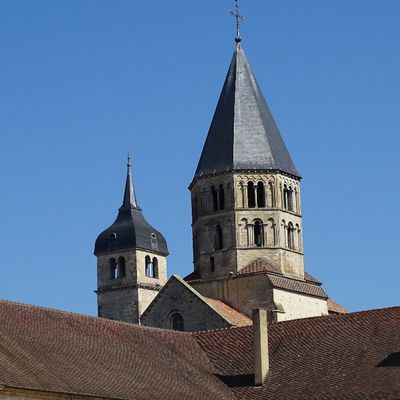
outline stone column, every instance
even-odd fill
[[[247,184],[244,183],[243,186],[243,206],[244,208],[248,208],[248,193]]]

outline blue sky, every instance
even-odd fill
[[[168,259],[169,273],[188,274],[192,269],[189,187],[234,48],[234,21],[228,14],[234,0],[173,1],[83,0],[4,0],[0,2],[0,177],[1,181],[0,236],[1,269],[0,298],[96,315],[96,260],[92,253],[96,235],[112,223],[122,200],[127,150],[132,152],[135,183],[139,203],[149,221],[167,237],[171,254]],[[399,68],[400,6],[399,0],[303,0],[242,0],[241,11],[247,16],[242,28],[243,46],[301,176],[306,270],[321,280],[332,298],[352,310],[398,305],[400,200],[399,176],[400,86]]]

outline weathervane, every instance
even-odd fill
[[[240,33],[240,22],[244,20],[246,18],[240,14],[239,11],[238,0],[235,0],[235,9],[234,11],[232,10],[229,12],[231,16],[235,17],[236,19],[236,36],[235,40],[238,44],[241,40]]]

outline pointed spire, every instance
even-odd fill
[[[135,192],[132,178],[131,165],[132,167],[131,161],[130,152],[128,152],[127,173],[125,188],[123,200],[123,203],[120,209],[121,210],[138,209]]]
[[[296,177],[300,176],[282,139],[281,135],[248,62],[240,42],[238,40],[228,72],[196,171],[194,179],[204,176],[231,171],[280,171]]]

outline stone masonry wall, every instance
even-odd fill
[[[199,331],[226,328],[230,326],[224,319],[192,292],[175,279],[171,278],[167,285],[142,316],[141,323],[144,325],[168,329],[172,329],[171,318],[175,313],[179,313],[184,318],[184,331]]]

